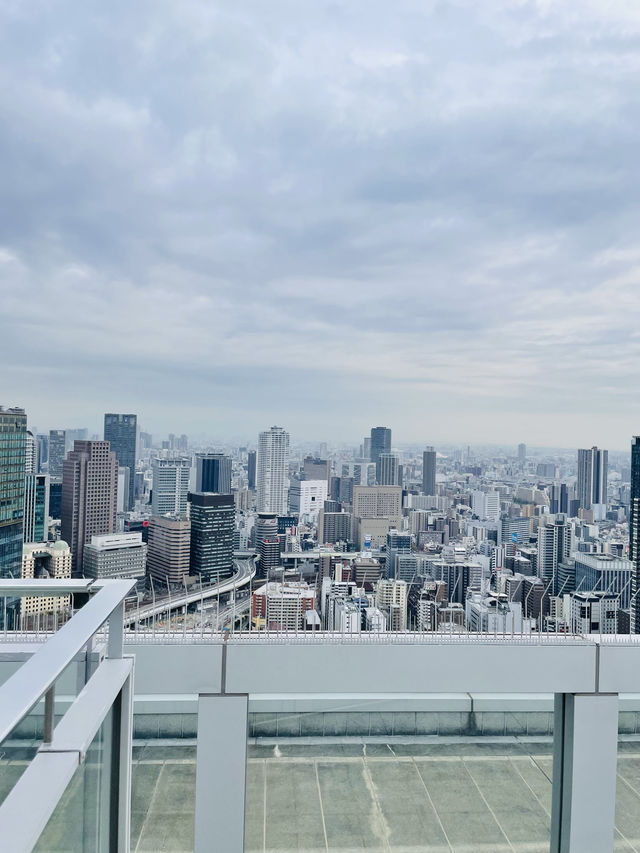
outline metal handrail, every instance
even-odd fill
[[[94,582],[89,590],[98,590],[83,607],[24,663],[0,688],[0,744],[6,739],[22,719],[26,716],[53,685],[73,658],[89,643],[96,632],[114,613],[135,584],[135,580],[103,580]],[[49,594],[55,594],[61,581],[50,581]],[[12,589],[20,588],[21,583],[31,595],[31,587],[28,582],[18,581]],[[11,582],[4,581],[1,589]],[[37,581],[40,586],[48,581]]]

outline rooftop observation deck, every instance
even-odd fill
[[[124,604],[129,582],[102,582],[83,590],[90,598],[54,636],[0,634],[0,837],[10,851],[222,851],[389,851],[487,851],[602,853],[614,850],[640,851],[640,644],[630,637],[547,635],[382,634],[367,638],[329,634],[248,635],[124,632]],[[2,588],[2,595],[54,594],[59,581],[44,586],[12,584]]]

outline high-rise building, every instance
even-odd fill
[[[189,576],[190,560],[191,525],[190,519],[185,515],[168,514],[160,516],[153,516],[149,521],[147,561],[147,573],[154,583],[159,583],[161,587],[182,585],[185,578]]]
[[[0,408],[0,577],[20,577],[22,562],[26,435],[26,414],[22,408]]]
[[[206,492],[227,495],[231,495],[232,462],[231,458],[220,453],[196,454],[196,492]]]
[[[268,513],[285,514],[287,510],[288,476],[288,460],[290,436],[283,428],[275,426],[270,429],[259,434],[256,478],[257,488],[257,506],[258,512]]]
[[[472,491],[472,512],[482,520],[498,521],[500,517],[500,494],[496,491],[482,492],[484,491]]]
[[[190,573],[199,575],[203,583],[216,583],[232,576],[234,571],[233,560],[233,541],[235,525],[235,506],[232,494],[199,493],[189,493],[191,529]]]
[[[577,498],[582,508],[588,510],[594,505],[606,505],[607,497],[608,451],[599,449],[595,446],[590,449],[578,449]]]
[[[76,441],[63,464],[61,530],[63,539],[68,542],[72,553],[72,575],[77,577],[83,574],[84,546],[95,535],[111,533],[115,531],[117,505],[117,462],[108,441]]]
[[[400,519],[395,526],[400,527],[402,512],[402,489],[398,486],[376,486],[372,487],[362,486],[354,486],[353,491],[353,514],[360,517],[375,518]]]
[[[173,459],[153,458],[152,463],[152,514],[160,516],[168,513],[182,515],[186,514],[191,466],[190,458],[181,457]]]
[[[247,461],[247,482],[249,490],[254,490],[256,486],[256,463],[257,451],[249,451]]]
[[[51,477],[61,477],[66,450],[66,432],[63,430],[50,430],[49,434],[48,451],[48,472]]]
[[[129,510],[130,470],[126,467],[119,466],[118,469],[117,506],[117,513],[127,513]]]
[[[25,476],[24,521],[23,539],[25,543],[46,542],[48,538],[49,500],[49,476],[44,474],[28,473]]]
[[[426,495],[436,495],[436,452],[433,447],[429,446],[423,451],[423,493]]]
[[[141,586],[144,582],[146,569],[147,546],[143,541],[141,532],[134,532],[92,536],[90,543],[84,545],[84,575],[89,578],[100,579],[122,579],[135,578]]]
[[[315,592],[307,583],[296,581],[277,582],[272,580],[255,590],[252,597],[252,618],[256,629],[265,628],[271,630],[294,631],[303,627],[303,620],[307,611],[315,609]]]
[[[378,484],[384,486],[402,486],[400,475],[401,466],[397,454],[384,452],[379,454],[376,466],[376,479]]]
[[[551,486],[550,493],[550,512],[553,514],[562,513],[569,516],[569,491],[566,483],[555,483]]]
[[[397,580],[381,579],[376,586],[376,606],[386,615],[388,628],[392,631],[407,630],[407,614],[408,586],[405,581]]]
[[[560,515],[553,522],[539,527],[538,532],[538,558],[537,567],[538,575],[549,588],[549,594],[554,595],[564,594],[559,583],[558,569],[559,565],[568,562],[571,552],[571,525],[566,521],[565,517]]]
[[[352,518],[350,514],[341,512],[327,511],[320,511],[318,522],[318,540],[319,544],[334,544],[340,542],[347,542],[351,540],[352,530]]]
[[[386,427],[375,427],[371,429],[370,440],[370,458],[372,462],[377,464],[381,453],[390,453],[391,449],[391,429]]]
[[[522,464],[526,463],[527,451],[526,444],[521,442],[518,446],[518,461]]]
[[[129,469],[129,475],[128,502],[123,511],[130,511],[134,508],[135,496],[135,479],[137,432],[137,415],[129,414],[105,413],[104,418],[104,440],[110,442],[111,449],[115,454],[119,466]]]
[[[34,435],[31,430],[27,430],[26,435],[25,464],[25,474],[34,474],[39,472],[39,466],[38,443]]]

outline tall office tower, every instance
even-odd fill
[[[49,438],[47,435],[39,434],[37,436],[36,434],[38,466],[39,464],[38,473],[42,471],[45,465],[48,465],[48,456]]]
[[[86,441],[89,437],[87,428],[76,428],[74,429],[69,429],[65,430],[65,453],[73,449],[75,441]]]
[[[77,577],[83,575],[84,545],[91,540],[91,536],[115,532],[116,523],[118,466],[115,455],[110,449],[109,441],[75,441],[74,449],[69,452],[63,466],[61,531],[63,539],[68,542],[72,553],[72,575]]]
[[[51,477],[61,477],[66,450],[66,432],[63,430],[50,430],[49,434],[48,455],[48,472]]]
[[[49,476],[44,474],[27,473],[25,477],[24,520],[23,538],[25,543],[46,542],[48,538],[49,498]]]
[[[249,451],[247,461],[247,477],[248,487],[250,490],[254,490],[256,485],[256,463],[257,451]]]
[[[234,572],[233,559],[233,541],[235,525],[235,506],[232,494],[216,494],[205,492],[189,493],[191,529],[190,570],[192,574],[198,574],[203,583],[217,583],[232,576]]]
[[[0,408],[0,577],[20,577],[22,556],[25,476],[26,423],[26,414],[22,408]]]
[[[387,578],[394,578],[398,577],[396,570],[397,566],[396,559],[396,555],[407,555],[411,554],[411,534],[401,532],[396,529],[392,529],[387,533],[386,540],[385,574]]]
[[[376,605],[387,617],[388,629],[392,631],[406,630],[407,626],[408,585],[403,580],[393,580],[381,579],[376,586]]]
[[[377,464],[381,453],[390,453],[391,449],[391,429],[384,427],[375,427],[371,429],[370,440],[370,458],[372,462]]]
[[[306,456],[303,462],[303,480],[324,480],[328,481],[330,473],[330,465],[329,461],[321,458],[310,456]]]
[[[367,461],[371,461],[371,440],[370,436],[366,436],[363,441],[363,460]]]
[[[631,475],[630,498],[629,531],[630,538],[629,543],[629,558],[632,562],[631,581],[631,602],[630,629],[631,633],[640,634],[640,436],[634,436],[632,440],[631,453]]]
[[[376,465],[376,480],[379,485],[388,486],[397,486],[402,485],[400,481],[400,464],[397,454],[389,453],[381,453],[378,457]]]
[[[436,452],[433,447],[429,446],[423,451],[423,493],[426,495],[436,495]]]
[[[27,429],[26,436],[25,465],[25,474],[33,474],[38,473],[39,469],[38,454],[38,444],[35,437],[31,431]]]
[[[120,466],[118,468],[117,506],[117,513],[128,513],[129,501],[130,473],[128,468]]]
[[[398,486],[376,486],[372,487],[362,486],[354,486],[353,491],[353,512],[355,516],[374,518],[402,519],[402,489]],[[396,527],[401,526],[399,521]]]
[[[281,541],[284,537],[280,536],[278,530],[278,520],[276,515],[271,513],[259,513],[253,531],[253,538],[254,548],[258,551],[260,572],[263,576],[268,576],[269,570],[279,565],[280,561]]]
[[[550,493],[550,512],[553,514],[562,513],[568,516],[569,512],[569,495],[567,483],[555,483],[551,486]]]
[[[191,467],[191,459],[182,457],[174,459],[167,459],[153,458],[152,463],[152,515],[164,515],[168,513],[185,515],[187,510],[187,499]]]
[[[84,573],[86,577],[97,579],[122,579],[133,578],[137,580],[140,587],[144,584],[146,570],[147,546],[143,541],[141,532],[92,536],[91,542],[84,545]]]
[[[527,452],[526,444],[521,442],[518,446],[518,461],[523,464],[526,462]]]
[[[583,509],[590,509],[595,504],[607,504],[607,497],[608,451],[600,450],[595,446],[590,449],[578,449],[577,497]]]
[[[500,494],[496,491],[485,492],[481,491],[472,491],[472,512],[482,520],[498,521],[500,517]]]
[[[68,544],[61,540],[52,543],[38,542],[25,544],[22,551],[21,577],[26,579],[33,578],[46,578],[63,579],[71,577],[72,556]],[[20,611],[24,626],[30,628],[37,625],[41,628],[54,627],[55,613],[67,610],[70,603],[69,596],[46,597],[42,596],[25,596],[20,599]],[[43,618],[43,614],[52,615],[51,620]]]
[[[538,530],[538,559],[537,568],[538,576],[543,580],[545,587],[550,584],[548,592],[552,595],[564,594],[559,581],[558,569],[559,565],[568,561],[571,553],[571,525],[565,520],[564,516],[558,516],[554,523],[541,525]]]
[[[230,457],[218,453],[196,454],[196,492],[206,492],[227,495],[231,494],[232,461]]]
[[[124,508],[124,512],[133,510],[135,501],[135,478],[137,435],[137,415],[130,414],[105,413],[104,418],[104,440],[110,442],[111,449],[115,454],[119,466],[129,469],[128,503]]]
[[[285,514],[287,510],[288,472],[288,459],[290,436],[283,428],[275,426],[259,434],[256,477],[257,489],[257,512],[268,513]]]
[[[153,516],[149,522],[147,561],[147,573],[153,581],[158,583],[163,587],[183,584],[185,577],[189,577],[190,557],[191,527],[190,519],[186,515],[168,514],[160,516]]]
[[[291,512],[298,515],[301,519],[316,520],[327,498],[327,489],[328,485],[326,479],[314,480],[298,480],[294,478],[291,482],[289,493],[289,501]]]

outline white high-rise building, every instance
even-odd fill
[[[283,515],[287,513],[288,479],[288,462],[290,435],[281,427],[273,426],[270,430],[259,433],[256,472],[257,500],[257,512],[268,512]]]
[[[482,491],[472,491],[472,508],[473,514],[478,516],[482,520],[498,521],[500,517],[500,494],[495,491],[484,492]]]
[[[326,480],[297,480],[293,479],[289,491],[289,498],[291,511],[298,514],[302,518],[313,520],[317,520],[319,512],[323,510],[324,502],[327,498],[328,492],[328,485]]]
[[[406,582],[399,580],[381,579],[376,586],[376,605],[387,617],[388,630],[406,630],[407,624],[408,586]]]
[[[168,513],[186,514],[191,467],[191,460],[187,458],[166,459],[154,458],[152,462],[152,515],[164,515]]]

